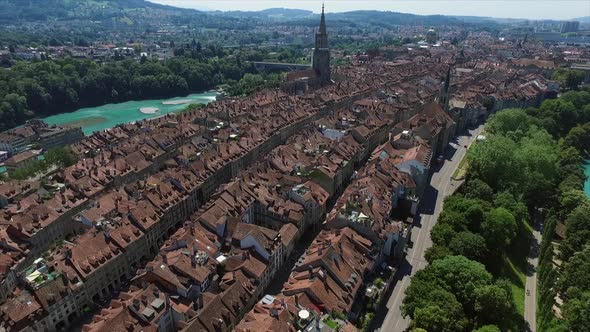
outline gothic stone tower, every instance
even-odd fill
[[[328,37],[326,29],[324,10],[323,4],[322,7],[321,20],[319,30],[316,34],[315,41],[315,47],[313,52],[312,61],[312,67],[315,71],[319,78],[322,83],[326,83],[331,80],[330,57],[330,52],[328,44]]]

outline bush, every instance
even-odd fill
[[[364,315],[363,320],[362,327],[361,327],[363,331],[367,331],[375,315],[373,312],[368,312],[368,313]]]
[[[384,286],[385,284],[385,283],[381,278],[377,277],[374,281],[374,285],[380,288]]]

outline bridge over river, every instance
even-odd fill
[[[311,68],[311,64],[301,64],[287,63],[265,62],[259,62],[253,61],[255,62],[252,62],[257,69],[262,70],[281,70],[292,71],[303,70]]]

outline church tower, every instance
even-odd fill
[[[328,37],[326,28],[324,10],[323,4],[322,6],[321,20],[319,30],[316,34],[315,39],[315,47],[313,52],[312,61],[312,67],[320,79],[322,83],[326,83],[331,80],[330,59],[330,52],[328,44]]]

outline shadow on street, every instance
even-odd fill
[[[421,214],[432,215],[434,214],[434,212],[438,197],[438,190],[430,184],[426,187],[423,196],[421,200],[420,209],[419,209]]]
[[[382,294],[382,298],[384,299],[381,304],[377,309],[373,320],[370,327],[367,331],[374,331],[378,328],[381,327],[389,310],[387,307],[387,303],[388,303],[393,291],[398,283],[406,276],[410,276],[413,268],[405,257],[400,263],[399,268],[396,273],[393,279],[389,288],[386,292]]]

